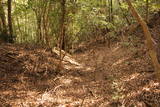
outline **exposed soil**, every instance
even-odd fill
[[[80,68],[77,68],[70,64],[70,69],[65,69],[62,71],[56,71],[56,64],[58,60],[56,56],[48,49],[36,47],[26,46],[22,46],[10,45],[4,44],[0,46],[0,55],[1,63],[0,68],[1,72],[0,74],[1,78],[0,91],[0,98],[1,106],[24,107],[45,107],[43,106],[52,107],[62,107],[60,106],[77,107],[81,106],[84,107],[120,107],[123,105],[127,107],[130,105],[144,104],[149,105],[158,104],[152,107],[159,107],[160,103],[160,88],[159,84],[156,80],[155,74],[153,69],[150,63],[150,59],[146,53],[143,44],[137,48],[130,46],[126,47],[118,43],[109,48],[100,44],[89,48],[86,52],[80,53],[74,55],[75,59],[84,66]]]
[[[147,50],[139,38],[135,40],[129,41],[130,45],[123,42],[113,43],[109,49],[106,44],[95,43],[88,46],[84,51],[81,46],[81,51],[68,57],[72,62],[63,61],[63,67],[64,69],[60,71],[56,70],[56,67],[59,63],[59,57],[49,48],[44,48],[36,46],[20,45],[1,44],[0,47],[0,106],[5,107],[160,107],[160,83],[157,79],[149,57],[147,54]],[[154,29],[158,32],[155,27],[159,28],[157,24],[151,27],[152,32]],[[140,31],[133,34],[142,34],[141,29]]]

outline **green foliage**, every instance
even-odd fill
[[[105,33],[110,32],[109,34],[111,38],[117,38],[115,32],[116,31],[122,27],[127,25],[127,21],[126,21],[125,17],[129,17],[128,18],[132,24],[134,20],[128,11],[128,6],[124,1],[120,0],[121,4],[120,6],[117,0],[113,0],[112,13],[113,17],[113,21],[109,21],[109,9],[110,5],[107,0],[66,0],[66,12],[65,21],[66,35],[66,39],[67,45],[70,45],[78,43],[82,41],[85,41],[91,38],[94,38],[98,36],[104,36],[103,31],[104,29],[108,29],[110,30]],[[44,20],[43,15],[44,11],[49,8],[48,19],[49,25],[47,26],[50,43],[54,46],[57,44],[60,33],[61,15],[61,0],[15,0],[12,5],[13,9],[12,11],[14,28],[14,32],[17,36],[16,40],[18,41],[16,42],[34,42],[34,43],[38,42],[38,29],[37,25],[39,20]],[[137,0],[132,2],[134,5],[143,16],[145,17],[146,11],[146,0]],[[149,9],[150,13],[154,11],[156,11],[160,9],[160,2],[156,0],[149,0]],[[50,7],[46,4],[51,2],[51,6]],[[42,26],[42,30],[44,30],[44,25],[40,25]]]

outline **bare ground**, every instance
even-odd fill
[[[117,43],[108,48],[103,44],[97,44],[90,47],[85,51],[80,53],[74,54],[73,58],[81,64],[79,66],[64,61],[64,67],[66,64],[68,68],[61,71],[56,71],[56,66],[58,63],[58,57],[48,48],[44,48],[32,46],[16,45],[4,44],[0,46],[0,106],[5,107],[136,107],[160,107],[160,87],[159,83],[156,79],[155,73],[150,63],[150,58],[149,58],[143,45],[136,47],[132,45],[127,46],[121,43]]]

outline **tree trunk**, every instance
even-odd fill
[[[112,0],[110,1],[111,5],[111,10],[110,8],[111,14],[111,22],[114,23],[113,14],[113,1]]]
[[[4,9],[2,5],[2,0],[0,0],[0,17],[2,21],[3,27],[3,29],[7,31],[6,19]]]
[[[65,8],[66,4],[66,0],[62,0],[61,3],[61,9],[62,13],[61,20],[61,29],[60,27],[61,31],[61,35],[59,36],[61,36],[61,40],[59,41],[61,41],[60,46],[61,44],[61,49],[65,50],[65,20],[66,10],[66,6]]]
[[[108,0],[108,2],[109,8],[108,6],[109,14],[109,22],[114,23],[113,12],[113,1],[112,0]]]
[[[41,23],[42,25],[41,13],[38,14],[38,11],[35,11],[37,24],[37,33],[36,31],[37,35],[37,40],[40,45],[42,42],[42,38],[43,40],[42,36],[42,32],[41,29],[42,31],[41,25],[42,27]]]
[[[9,35],[10,37],[9,42],[12,43],[14,42],[13,38],[13,34],[12,21],[11,10],[12,12],[12,0],[8,0],[8,23],[9,31]]]
[[[23,43],[23,33],[20,27],[20,24],[18,16],[16,19],[19,32],[20,32],[19,41],[21,43]]]
[[[156,72],[157,72],[158,79],[160,79],[160,65],[158,61],[156,50],[154,44],[156,43],[154,42],[148,27],[146,23],[138,13],[134,7],[132,5],[130,1],[131,0],[126,0],[127,4],[128,4],[129,8],[130,9],[133,16],[134,17],[135,17],[138,23],[142,26],[144,33],[144,35],[146,39],[146,45],[148,49],[148,52],[151,58],[152,63]]]
[[[2,35],[0,35],[2,40],[5,42],[8,42],[9,38],[8,39],[8,34],[7,30],[8,32],[7,28],[6,19],[4,9],[2,4],[2,0],[0,0],[0,16],[1,28],[1,32],[0,30],[1,34]]]
[[[148,19],[149,13],[149,2],[150,1],[146,0],[146,19],[147,23],[148,21],[149,17]]]
[[[49,14],[51,7],[51,1],[47,1],[44,5],[44,9],[42,18],[43,20],[43,26],[44,32],[43,30],[45,42],[46,45],[50,46],[49,35],[49,16],[50,12]]]
[[[65,50],[65,21],[66,9],[65,5],[66,7],[66,0],[61,0],[61,15],[62,13],[60,20],[61,21],[60,25],[61,23],[60,28],[60,37],[59,44],[60,48],[59,46],[60,50],[60,59],[59,68],[61,71],[62,65],[62,61],[64,56],[62,56],[62,49]]]

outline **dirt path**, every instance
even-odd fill
[[[80,107],[78,106],[87,107],[118,107],[125,106],[123,107],[137,106],[142,107],[146,105],[150,105],[155,107],[159,107],[160,101],[159,95],[160,95],[159,91],[160,89],[159,82],[156,81],[154,73],[152,73],[153,69],[150,65],[148,56],[143,50],[141,46],[138,50],[133,47],[124,47],[120,44],[116,44],[110,49],[105,46],[100,46],[89,49],[85,52],[80,54],[75,55],[76,59],[83,64],[84,69],[70,71],[64,76],[62,80],[69,81],[67,86],[66,82],[64,87],[60,87],[58,92],[61,91],[68,94],[60,94],[58,95],[63,96],[62,99],[68,99],[66,100],[73,99],[69,102],[64,102],[64,105],[73,107],[75,106]]]
[[[54,97],[56,101],[54,106],[65,106],[76,107],[74,106],[80,107],[78,106],[87,107],[103,107],[110,106],[113,104],[111,103],[119,105],[118,100],[124,96],[120,93],[119,84],[119,80],[122,74],[118,73],[118,71],[114,71],[113,67],[117,64],[120,64],[127,59],[122,59],[122,57],[124,53],[117,44],[116,46],[114,46],[112,50],[105,47],[101,47],[94,50],[90,50],[85,52],[85,53],[75,55],[76,59],[83,65],[83,68],[69,71],[66,72],[66,74],[59,77],[54,80],[55,84],[57,84],[54,88],[54,89],[48,91],[46,95],[51,95],[51,100],[50,104],[53,104],[53,100],[52,97]],[[45,97],[49,99],[49,96]]]

